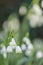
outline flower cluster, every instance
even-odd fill
[[[14,39],[13,37],[11,41],[9,44],[10,45],[6,47],[5,45],[1,44],[1,50],[0,51],[1,53],[4,57],[5,59],[7,57],[7,53],[12,53],[14,48],[15,48],[16,44],[15,40]]]
[[[25,37],[23,38],[23,42],[25,42],[26,44],[23,43],[21,46],[17,45],[14,38],[13,37],[10,43],[9,41],[9,46],[6,47],[5,45],[1,44],[1,52],[0,50],[1,53],[4,57],[5,59],[7,57],[7,53],[12,53],[15,48],[15,53],[23,53],[21,52],[25,51],[25,55],[29,56],[30,55],[33,48],[33,47],[29,39]]]
[[[27,56],[31,56],[33,51],[35,51],[34,48],[34,47],[29,39],[30,38],[24,37],[23,40],[23,44],[21,46],[17,45],[14,38],[13,37],[9,43],[9,46],[6,47],[5,45],[1,44],[1,50],[0,51],[4,58],[7,58],[7,54],[9,54],[10,52],[10,54],[14,52],[15,49],[15,53],[20,53],[18,54],[25,52],[23,53]],[[42,51],[37,51],[36,56],[38,58],[42,58],[43,56],[43,55]]]
[[[32,7],[31,12],[33,14],[29,15],[29,18],[27,18],[31,21],[29,23],[32,28],[39,27],[43,25],[43,17],[42,13],[43,15],[43,11],[38,4],[34,4]],[[42,0],[41,6],[43,7],[43,3],[42,5],[43,1]]]

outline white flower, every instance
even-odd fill
[[[21,50],[20,46],[16,46],[16,53],[22,53],[22,48]]]
[[[2,47],[0,51],[4,58],[7,58],[7,53],[6,48],[2,43],[1,47]]]
[[[7,53],[3,53],[3,56],[6,60],[7,56]]]
[[[16,46],[12,46],[11,46],[13,50],[14,48],[15,50]]]
[[[7,48],[7,52],[10,53],[14,52],[13,51],[12,46],[8,46]]]
[[[33,49],[33,45],[31,44],[30,43],[27,47],[26,51],[25,52],[26,55],[29,56],[30,56]]]
[[[43,0],[42,0],[41,5],[42,9],[43,7]]]
[[[1,49],[1,54],[6,53],[6,47],[4,45]]]
[[[39,27],[43,25],[43,16],[40,16],[38,25]]]
[[[33,11],[38,15],[41,15],[42,13],[42,11],[38,5],[34,5],[33,7]]]
[[[27,48],[30,50],[33,50],[33,45],[31,44],[29,44]]]
[[[19,29],[20,25],[19,20],[17,17],[15,17],[8,22],[8,27],[11,32],[12,30],[16,33]]]
[[[39,23],[39,19],[40,19],[38,15],[34,14],[30,17],[30,22],[29,23],[32,28],[37,27],[37,26]]]
[[[24,41],[27,45],[31,44],[30,40],[26,37],[24,37],[23,39],[23,43]]]
[[[38,51],[36,54],[36,56],[38,59],[42,58],[42,51]]]
[[[11,46],[15,46],[16,44],[15,40],[14,39],[13,37],[11,41],[9,44]]]
[[[22,43],[21,48],[23,51],[26,50],[26,46],[27,45],[23,44]]]
[[[21,6],[19,10],[19,14],[22,16],[26,14],[27,12],[27,8],[25,6]]]
[[[25,53],[26,56],[30,56],[31,54],[31,50],[29,50],[27,49]]]

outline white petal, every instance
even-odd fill
[[[38,5],[34,5],[33,8],[34,12],[38,15],[41,15],[42,13],[42,11]]]
[[[30,40],[26,37],[24,37],[23,39],[23,43],[24,41],[27,45],[31,44]]]
[[[26,14],[27,12],[27,8],[25,6],[21,6],[19,10],[19,13],[21,16]]]
[[[36,54],[37,59],[38,58],[42,58],[42,51],[38,51]]]
[[[7,48],[7,52],[10,53],[14,52],[13,51],[12,46],[8,46]]]
[[[12,49],[16,49],[16,46],[12,46],[11,45]]]
[[[32,28],[38,27],[37,26],[39,23],[39,19],[40,19],[38,15],[34,14],[30,17],[30,22],[29,23]]]
[[[33,45],[31,44],[29,44],[28,47],[29,50],[33,50]]]
[[[15,46],[16,44],[15,40],[14,39],[13,37],[11,41],[9,44],[11,46]]]
[[[7,53],[3,53],[3,56],[6,60],[7,56]]]
[[[25,54],[26,56],[30,56],[31,55],[31,51],[30,50],[26,50]]]
[[[23,44],[22,43],[21,48],[23,51],[26,50],[26,46],[27,45]]]
[[[20,47],[21,46],[16,46],[16,53],[22,53],[22,51]]]
[[[1,52],[2,54],[6,52],[6,47],[4,45],[1,50]]]

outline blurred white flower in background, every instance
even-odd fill
[[[31,44],[29,44],[27,48],[30,50],[33,50],[33,45]]]
[[[3,53],[4,60],[5,59],[7,58],[7,53]]]
[[[25,54],[26,56],[30,56],[33,50],[34,49],[32,44],[30,40],[28,39],[30,38],[24,37],[23,40],[23,42],[25,42],[27,47],[26,48]]]
[[[19,14],[22,16],[27,14],[27,8],[25,6],[21,6],[19,9]]]
[[[38,26],[39,27],[43,25],[43,16],[40,16]]]
[[[39,6],[40,5],[34,4],[36,5],[33,5],[29,13],[27,14],[27,18],[29,21],[30,26],[33,28],[39,27],[43,25],[43,15],[42,14],[43,12]],[[43,0],[42,2],[42,7],[43,5]]]
[[[34,46],[29,45],[26,50],[25,53],[26,56],[31,56],[32,55],[33,47]]]
[[[41,2],[41,6],[43,9],[43,0]]]
[[[25,37],[23,39],[23,43],[24,41],[27,45],[31,44],[31,42],[29,38]]]
[[[12,46],[8,46],[7,48],[7,52],[10,53],[14,52],[13,51]]]
[[[15,48],[16,53],[22,53],[22,48],[21,50],[20,46],[16,46],[16,50]]]
[[[41,14],[42,16],[42,11],[39,6],[40,5],[33,5],[33,10],[36,14],[40,16]]]
[[[17,32],[19,29],[20,24],[19,23],[19,19],[17,18],[13,18],[15,19],[10,20],[8,24],[9,30],[13,31],[12,30],[15,32]]]
[[[24,37],[23,40],[23,42],[25,42],[27,46],[28,49],[31,50],[33,49],[33,46],[30,40],[28,39],[30,38]]]
[[[1,48],[1,53],[5,59],[6,57],[7,59],[7,53],[6,48],[2,43]]]
[[[33,45],[30,43],[27,47],[27,48],[25,52],[26,55],[29,56],[31,55],[33,50],[34,50]]]
[[[3,45],[1,45],[1,51],[2,55],[4,53],[6,53],[6,47]]]
[[[12,31],[12,29],[15,33],[16,32],[19,30],[20,22],[19,24],[19,19],[14,17],[15,18],[13,18],[10,20],[5,21],[3,24],[3,29],[7,34],[8,31]]]
[[[42,59],[42,53],[43,55],[42,51],[38,51],[36,54],[36,58],[40,59],[41,57]]]
[[[29,24],[31,24],[29,25],[33,28],[37,27],[37,26],[39,22],[39,16],[36,15],[36,14],[32,14],[34,15],[31,15]]]
[[[29,23],[32,28],[39,27],[41,27],[43,24],[43,16],[39,16],[35,14],[32,14],[29,19],[31,21]]]
[[[26,50],[26,46],[27,45],[23,44],[22,43],[21,48],[24,52]]]
[[[31,54],[31,50],[28,50],[28,48],[25,52],[26,57],[27,56],[30,56]]]

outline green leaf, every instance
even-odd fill
[[[16,65],[21,65],[28,61],[29,60],[25,57],[24,57],[20,59],[19,59]]]

